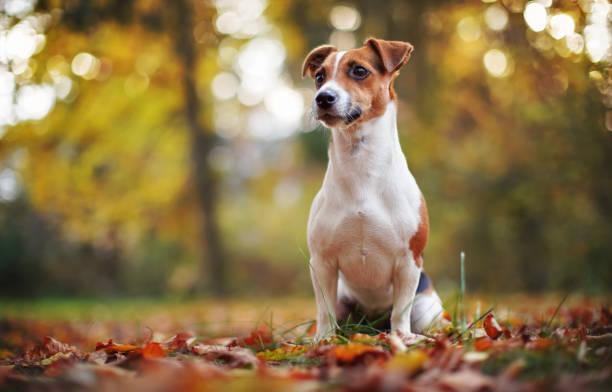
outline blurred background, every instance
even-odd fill
[[[457,288],[460,250],[466,252],[468,290],[494,293],[555,291],[597,294],[610,293],[612,276],[612,146],[611,7],[607,0],[333,1],[313,0],[0,0],[0,295],[5,297],[98,296],[311,295],[306,237],[309,206],[321,183],[326,165],[328,132],[311,120],[312,82],[300,78],[301,61],[312,47],[329,42],[342,49],[359,46],[369,36],[411,42],[416,49],[397,81],[400,139],[410,167],[428,202],[431,228],[424,266],[443,293]]]

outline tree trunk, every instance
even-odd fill
[[[214,174],[207,162],[208,154],[215,144],[214,134],[203,129],[198,120],[199,99],[197,93],[195,79],[195,71],[196,59],[194,39],[192,34],[193,24],[191,19],[192,11],[189,4],[189,0],[176,0],[173,2],[176,12],[175,27],[176,25],[175,49],[182,68],[182,80],[186,120],[188,125],[191,146],[192,178],[196,194],[198,206],[203,216],[203,223],[202,232],[206,250],[203,254],[203,265],[207,264],[208,280],[212,294],[219,296],[225,294],[227,290],[226,273],[224,255],[216,213],[218,190],[218,185]]]

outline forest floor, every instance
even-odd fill
[[[612,390],[612,310],[610,300],[604,298],[514,295],[498,298],[471,296],[469,301],[454,297],[445,303],[447,326],[427,333],[430,340],[407,346],[395,335],[376,330],[368,321],[358,320],[339,327],[336,335],[316,344],[312,342],[314,306],[313,299],[185,300],[119,299],[105,301],[73,300],[0,301],[0,391],[218,391],[306,391],[327,390],[370,391],[469,391]]]

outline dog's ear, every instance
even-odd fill
[[[370,38],[365,41],[364,45],[372,48],[382,60],[382,63],[386,72],[393,73],[399,70],[408,60],[413,49],[413,47],[409,42],[395,41],[389,41],[372,38]]]
[[[312,50],[306,57],[303,63],[302,68],[302,77],[304,77],[308,71],[310,77],[314,77],[314,71],[321,66],[321,65],[330,54],[337,51],[337,49],[330,45],[322,45]]]

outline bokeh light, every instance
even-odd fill
[[[612,43],[612,35],[608,23],[611,7],[608,1],[604,0],[595,0],[591,5],[590,11],[587,15],[587,25],[584,29],[584,34],[586,50],[589,57],[593,62],[599,62],[610,58],[610,51]]]
[[[9,202],[14,200],[18,197],[20,189],[19,184],[18,175],[13,169],[9,168],[5,168],[0,171],[0,202]]]
[[[506,55],[501,50],[497,49],[491,49],[485,53],[483,58],[483,62],[487,70],[492,76],[496,77],[500,77],[504,76],[508,68],[508,61]]]
[[[1,7],[3,2],[4,10],[8,15],[18,16],[20,17],[32,11],[34,7],[36,0],[4,0],[0,5]]]
[[[89,53],[82,52],[78,54],[73,58],[71,66],[72,72],[76,75],[88,80],[92,79],[96,77],[100,69],[100,61],[96,57]]]
[[[55,101],[55,89],[50,84],[42,84],[40,85],[25,85],[18,89],[16,96],[16,103],[15,110],[17,118],[21,120],[38,120],[43,118],[47,115],[54,105]]]
[[[550,24],[550,33],[552,37],[556,39],[560,39],[574,33],[574,28],[575,26],[574,21],[569,15],[565,14],[558,14],[551,17],[549,24]]]
[[[212,90],[215,97],[221,100],[226,100],[231,98],[235,96],[239,85],[239,82],[236,76],[232,73],[226,72],[222,72],[215,77],[211,85]]]
[[[27,22],[20,22],[11,28],[7,33],[4,40],[4,48],[3,52],[7,59],[12,60],[24,60],[28,59],[43,48],[45,43],[45,39],[44,35],[40,34]]]
[[[470,42],[478,40],[480,38],[481,34],[480,26],[477,20],[471,16],[462,18],[457,25],[457,32],[461,38],[465,41]]]
[[[569,35],[566,38],[566,44],[568,48],[571,52],[575,54],[581,54],[584,48],[584,40],[581,34],[574,33]]]
[[[344,31],[354,31],[360,26],[361,22],[361,17],[359,11],[353,7],[345,5],[337,5],[332,8],[330,14],[330,22],[334,28]]]
[[[218,16],[215,22],[215,26],[218,32],[222,34],[232,35],[241,38],[250,38],[266,32],[270,27],[266,22],[262,14],[267,5],[265,1],[261,0],[218,0],[214,2],[218,11]]]
[[[288,128],[292,128],[296,127],[303,113],[304,105],[301,94],[287,86],[279,85],[268,93],[265,98],[265,108],[276,117],[282,125]]]
[[[339,50],[348,50],[354,48],[356,44],[356,38],[354,34],[350,32],[344,31],[336,31],[338,30],[332,32],[329,39],[329,43],[334,46]]]
[[[523,14],[525,21],[530,29],[536,32],[542,31],[546,28],[548,20],[548,16],[546,8],[542,4],[538,2],[533,1],[526,4]]]
[[[508,22],[508,13],[505,8],[497,4],[494,4],[487,8],[484,15],[487,26],[491,29],[495,31],[501,31],[507,26]]]

